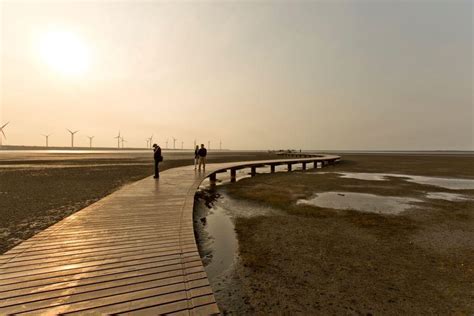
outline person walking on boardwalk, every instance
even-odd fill
[[[199,160],[199,154],[198,156],[199,147],[200,146],[196,145],[194,155],[195,153],[194,162],[194,168],[196,171],[197,167]]]
[[[157,144],[153,144],[154,156],[154,165],[155,171],[154,178],[157,179],[159,178],[159,163],[163,161],[163,158],[161,152],[161,148]]]
[[[201,144],[201,148],[198,150],[199,162],[198,168],[200,172],[201,170],[201,164],[203,167],[203,171],[205,171],[206,159],[207,154],[207,150],[204,146],[204,144]]]

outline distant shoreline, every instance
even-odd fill
[[[143,148],[129,147],[125,148],[103,147],[73,147],[75,148],[69,147],[55,147],[51,146],[47,147],[41,146],[24,146],[8,145],[0,146],[0,152],[3,151],[42,151],[40,152],[49,151],[109,151],[117,152],[136,151],[148,151],[152,148]],[[174,149],[170,148],[162,148],[162,150],[171,151],[189,151],[195,149],[189,148],[182,148],[184,149],[178,148]],[[217,151],[230,151],[227,149],[211,149]]]
[[[430,150],[371,150],[345,149],[332,150],[328,149],[302,149],[301,152],[306,153],[336,153],[359,154],[428,154],[461,154],[474,155],[474,150],[446,150],[442,149]],[[10,145],[0,146],[0,151],[12,151],[16,150],[20,151],[29,150],[41,151],[56,150],[81,151],[101,151],[105,150],[110,151],[138,151],[149,150],[152,148],[134,147],[121,148],[111,147],[74,147],[74,148],[62,146],[62,147],[56,146],[58,147],[32,146]],[[280,149],[217,149],[211,148],[211,150],[220,151],[234,151],[251,152],[270,151],[274,152],[283,151],[287,151]],[[193,148],[162,148],[162,150],[175,150],[180,151],[193,150]],[[292,151],[299,154],[300,150],[291,149],[287,149]]]
[[[323,149],[321,150],[302,150],[303,153],[330,153],[353,154],[422,154],[445,155],[449,155],[453,154],[460,155],[474,155],[474,150],[331,150]],[[138,148],[134,147],[126,148],[104,147],[73,147],[75,148],[67,147],[60,147],[28,146],[8,145],[0,146],[0,152],[13,151],[59,151],[110,151],[115,152],[138,151],[146,151],[152,149],[144,148]],[[215,149],[211,148],[211,150],[216,151],[265,152],[269,151],[278,152],[278,150],[269,150],[265,149],[255,150],[247,150],[237,149],[233,150],[229,149]],[[191,148],[180,149],[162,148],[163,150],[170,151],[185,151],[194,150]],[[297,154],[300,150],[293,150]]]

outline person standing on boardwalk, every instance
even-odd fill
[[[199,160],[199,154],[198,156],[199,147],[200,146],[196,145],[194,155],[195,153],[194,162],[194,169],[196,170]]]
[[[159,163],[163,161],[163,158],[161,152],[161,148],[157,144],[153,144],[154,156],[154,163],[155,173],[154,178],[157,179],[159,178]]]
[[[201,164],[203,167],[203,171],[205,171],[206,159],[207,154],[207,150],[204,146],[204,144],[201,144],[201,148],[198,151],[199,160],[199,164],[198,168],[200,172],[201,170]]]

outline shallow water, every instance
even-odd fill
[[[212,239],[211,243],[212,253],[212,257],[205,269],[211,283],[217,278],[230,268],[232,267],[238,248],[238,242],[233,223],[230,217],[226,214],[224,208],[214,207],[210,213],[206,218],[205,230],[208,232]]]
[[[225,193],[225,189],[218,189],[220,198],[215,200],[204,221],[204,229],[208,234],[210,239],[206,246],[210,251],[209,261],[205,267],[206,272],[210,280],[211,284],[225,275],[233,266],[238,257],[238,240],[235,231],[234,219],[241,217],[251,217],[281,214],[281,212],[272,208],[263,206],[250,202],[236,200],[230,197]],[[203,203],[199,203],[195,207],[206,207]]]
[[[324,208],[328,208],[344,210],[353,210],[388,215],[395,215],[415,207],[411,202],[421,202],[421,200],[405,197],[381,196],[364,193],[342,192],[325,192],[323,193],[319,193],[311,199],[301,199],[297,201],[297,205],[311,205]]]
[[[474,179],[449,178],[435,177],[421,176],[401,174],[372,173],[339,172],[336,172],[342,178],[348,178],[372,181],[387,181],[390,179],[387,177],[393,177],[404,178],[405,181],[426,185],[430,185],[449,189],[458,190],[474,190]],[[310,174],[319,174],[317,173],[307,173]]]
[[[385,174],[371,173],[357,173],[345,172],[340,174],[341,179],[342,178],[350,178],[363,180],[374,181],[383,181],[387,180],[386,176]]]
[[[416,176],[400,175],[403,177],[408,177],[407,181],[416,183],[420,184],[431,185],[444,188],[456,190],[468,190],[466,189],[473,190],[474,188],[474,180],[469,179],[449,178],[428,177],[424,176]],[[390,176],[395,176],[394,174]]]
[[[426,194],[426,198],[431,199],[438,199],[452,201],[462,201],[469,200],[470,198],[464,195],[460,194],[444,192],[429,192]]]

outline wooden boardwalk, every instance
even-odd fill
[[[319,161],[334,162],[340,157],[334,156],[235,163],[209,164],[205,173],[197,173],[192,166],[171,169],[161,173],[161,178],[157,181],[150,177],[127,186],[59,222],[0,256],[0,314],[42,315],[67,314],[182,314],[203,315],[220,313],[217,306],[196,246],[193,227],[193,207],[195,191],[205,177],[215,178],[217,173],[249,167],[253,172],[257,166],[288,164],[290,171],[292,163],[309,163]]]

